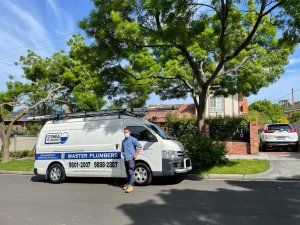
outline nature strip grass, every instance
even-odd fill
[[[33,171],[34,164],[34,160],[31,160],[25,159],[23,160],[13,160],[9,162],[6,163],[0,162],[0,170],[5,171],[27,171],[25,172]]]
[[[207,169],[195,169],[191,172],[197,174],[255,174],[263,172],[267,170],[270,166],[268,161],[266,160],[252,159],[253,160],[243,159],[235,159],[233,160],[229,160],[228,164],[219,166],[215,166],[211,168]],[[7,163],[0,162],[0,170],[7,171],[32,171],[34,162],[33,160],[29,160],[26,159],[22,160],[13,160]]]
[[[196,169],[192,170],[192,173],[197,174],[256,174],[261,173],[269,169],[270,165],[268,161],[269,160],[249,159],[231,159],[227,164],[218,166],[215,166],[211,168],[201,169]]]

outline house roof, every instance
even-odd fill
[[[28,113],[26,114],[19,119],[18,121],[23,122],[24,122],[28,121],[28,117],[33,116],[29,114],[31,113]],[[10,119],[14,117],[19,113],[19,111],[15,112],[12,112],[10,118],[6,118],[3,120],[7,122],[12,120]]]
[[[176,106],[174,110],[170,110],[152,111],[148,112],[144,117],[144,119],[148,120],[152,120],[156,122],[165,122],[165,120],[166,116],[170,114],[175,115],[179,117],[186,117],[190,118],[194,115],[196,114],[196,109],[194,104],[176,104],[178,105],[170,104],[160,104],[156,105],[150,105],[147,107],[160,108]]]

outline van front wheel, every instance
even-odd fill
[[[61,164],[56,163],[52,165],[49,169],[49,174],[48,172],[49,177],[49,181],[52,183],[62,183],[65,179],[65,173],[64,169]]]
[[[150,169],[146,164],[142,163],[138,162],[140,163],[136,163],[135,168],[135,173],[134,171],[135,179],[135,184],[139,186],[144,186],[150,184],[152,180],[152,174]]]

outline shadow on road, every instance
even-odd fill
[[[88,177],[82,178],[77,178],[71,177],[73,178],[68,178],[63,182],[66,183],[77,183],[98,184],[107,184],[112,186],[121,187],[128,181],[124,178],[86,178]],[[154,177],[150,185],[160,186],[175,185],[181,183],[184,179],[184,177],[156,177],[155,179]],[[45,180],[44,176],[34,176],[30,178],[32,182],[42,182],[46,183],[49,181]]]
[[[226,181],[231,185],[230,189],[219,189],[210,191],[206,190],[202,190],[186,189],[182,190],[172,189],[163,191],[153,198],[154,200],[148,200],[141,203],[127,204],[123,204],[117,208],[132,220],[131,225],[151,225],[155,224],[172,225],[182,224],[187,225],[230,225],[234,224],[245,225],[261,224],[266,225],[281,225],[286,224],[293,225],[300,224],[300,182],[252,182]]]

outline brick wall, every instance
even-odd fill
[[[228,152],[227,153],[227,154],[232,155],[243,155],[250,154],[250,144],[247,142],[222,142],[225,146]]]
[[[251,121],[249,125],[250,127],[250,141],[248,142],[222,142],[225,146],[228,152],[227,154],[232,155],[248,155],[246,154],[257,155],[259,152],[259,139],[258,130],[259,126],[256,121]]]

